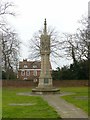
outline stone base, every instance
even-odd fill
[[[59,94],[60,93],[60,89],[56,88],[40,88],[36,87],[38,88],[33,88],[32,91],[32,93],[37,94]]]

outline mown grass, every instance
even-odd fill
[[[2,88],[0,86],[0,118],[2,118]]]
[[[55,110],[50,106],[49,106],[47,102],[42,99],[42,97],[38,96],[23,96],[17,95],[17,93],[22,92],[28,92],[32,91],[28,88],[3,88],[2,93],[2,117],[5,118],[57,118],[59,117]],[[14,103],[20,104],[23,103],[30,103],[34,105],[28,106],[11,106],[9,105]]]
[[[68,87],[64,88],[65,87],[61,88],[61,92],[72,92],[76,94],[70,95],[62,96],[62,98],[71,103],[82,109],[87,113],[88,113],[88,87]]]
[[[50,106],[49,106],[47,102],[43,100],[40,96],[21,96],[17,95],[17,93],[24,92],[31,92],[31,89],[27,88],[3,88],[2,93],[2,117],[5,118],[57,118],[59,117],[55,110]],[[88,99],[82,99],[80,98],[87,97],[88,97],[88,87],[64,87],[60,88],[61,90],[61,92],[71,92],[76,93],[72,95],[62,96],[62,98],[71,103],[82,109],[86,112],[88,112]],[[8,105],[14,103],[30,103],[35,105],[27,106],[9,106],[11,105]]]

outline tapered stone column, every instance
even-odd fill
[[[44,55],[42,55],[41,59],[42,57],[41,62],[41,66],[42,70],[41,68],[41,74],[40,74],[38,87],[40,88],[44,88],[48,87],[51,88],[52,86],[52,79],[50,71],[50,67],[49,54],[48,56],[46,52]]]
[[[40,43],[40,48],[41,62],[41,71],[39,79],[39,82],[37,88],[33,89],[32,88],[32,92],[47,93],[54,93],[59,91],[60,90],[53,87],[53,86],[51,74],[50,69],[51,69],[50,66],[50,35],[47,34],[47,27],[46,18],[44,22],[44,28],[42,36],[41,34]]]
[[[38,87],[41,88],[47,88],[45,87],[51,88],[52,86],[52,79],[50,71],[50,59],[49,61],[50,55],[50,37],[47,33],[47,27],[46,20],[45,18],[44,26],[44,30],[42,36],[41,34],[40,44],[40,48],[41,62],[41,74],[40,75]]]

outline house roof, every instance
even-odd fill
[[[19,69],[24,69],[22,68],[31,69],[41,69],[41,62],[39,61],[32,61],[22,60],[24,61],[20,61],[19,64]]]
[[[19,62],[19,69],[25,69],[23,68],[28,69],[41,69],[41,61],[27,61],[27,59],[24,60]],[[50,67],[51,69],[51,65],[50,63]]]

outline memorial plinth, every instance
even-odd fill
[[[59,94],[60,93],[60,89],[56,88],[49,88],[43,87],[45,88],[36,88],[32,89],[32,93],[39,94]]]
[[[50,69],[50,35],[47,34],[47,27],[46,20],[45,18],[44,27],[43,34],[41,35],[40,42],[40,48],[41,62],[41,71],[39,79],[38,87],[37,87],[33,89],[32,90],[33,93],[44,94],[55,93],[53,94],[58,93],[61,91],[57,88],[54,88],[53,86],[51,74]]]

